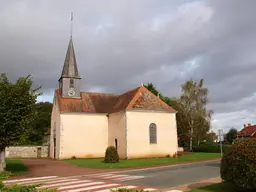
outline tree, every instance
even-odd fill
[[[226,135],[226,138],[229,144],[232,144],[235,139],[236,139],[237,135],[237,129],[233,128],[231,128]]]
[[[189,147],[192,152],[193,143],[193,139],[197,139],[197,145],[199,145],[202,140],[205,136],[205,134],[209,131],[210,125],[211,116],[213,112],[214,111],[209,111],[205,108],[208,102],[208,89],[203,87],[204,83],[203,79],[201,79],[198,83],[193,80],[189,80],[185,82],[185,83],[181,85],[182,91],[182,93],[179,102],[176,103],[180,106],[177,107],[182,111],[182,115],[186,120],[189,129],[190,141]]]
[[[0,79],[0,126],[0,161],[0,172],[4,171],[5,167],[5,148],[13,145],[17,145],[25,142],[33,126],[35,120],[37,116],[36,105],[36,98],[42,93],[38,93],[40,87],[36,88],[32,88],[33,82],[30,76],[20,78],[14,83],[9,82],[8,78],[5,74],[1,74]]]
[[[48,102],[38,102],[40,103],[36,103],[37,117],[33,126],[33,128],[30,133],[26,142],[26,144],[29,144],[42,145],[44,137],[45,132],[49,129],[51,121],[51,115],[52,107],[52,103]]]
[[[205,140],[208,142],[213,142],[217,140],[218,138],[218,137],[215,132],[212,131],[208,133],[207,132]]]

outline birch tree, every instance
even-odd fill
[[[196,134],[197,140],[197,144],[199,144],[202,139],[202,135],[203,133],[207,133],[209,131],[211,116],[213,112],[214,111],[209,111],[205,108],[208,102],[208,89],[204,87],[204,82],[202,78],[199,82],[197,82],[193,80],[189,80],[185,82],[185,83],[181,85],[182,91],[182,93],[178,104],[183,116],[185,117],[189,131],[190,139],[190,143],[189,147],[192,152],[193,142],[193,138]]]
[[[5,74],[1,74],[0,77],[0,155],[0,173],[4,171],[6,166],[5,159],[5,148],[13,145],[17,145],[21,144],[25,142],[33,126],[34,121],[37,115],[36,110],[36,98],[42,93],[39,93],[40,87],[36,88],[32,88],[32,84],[33,84],[31,76],[23,77],[19,78],[14,84],[10,82]]]

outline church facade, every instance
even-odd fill
[[[120,159],[159,157],[164,157],[168,155],[172,156],[178,149],[176,118],[176,111],[148,90],[143,86],[138,87],[121,94],[114,94],[87,92],[80,91],[81,79],[79,75],[72,38],[70,39],[61,76],[59,80],[59,88],[55,90],[51,120],[50,143],[50,157],[54,159],[67,159],[73,156],[80,158],[99,158],[104,157],[107,146],[116,146]]]

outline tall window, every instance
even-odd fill
[[[70,86],[68,87],[73,88],[74,88],[74,79],[70,79]]]
[[[157,142],[157,127],[155,123],[151,123],[149,127],[150,144],[156,144]]]

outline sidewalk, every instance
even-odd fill
[[[218,183],[220,183],[222,181],[220,177],[216,177],[218,178],[213,178],[205,180],[203,180],[198,182],[182,185],[181,185],[173,187],[163,190],[163,192],[175,192],[175,190],[185,191],[189,191],[194,188],[198,188],[213,184]]]

